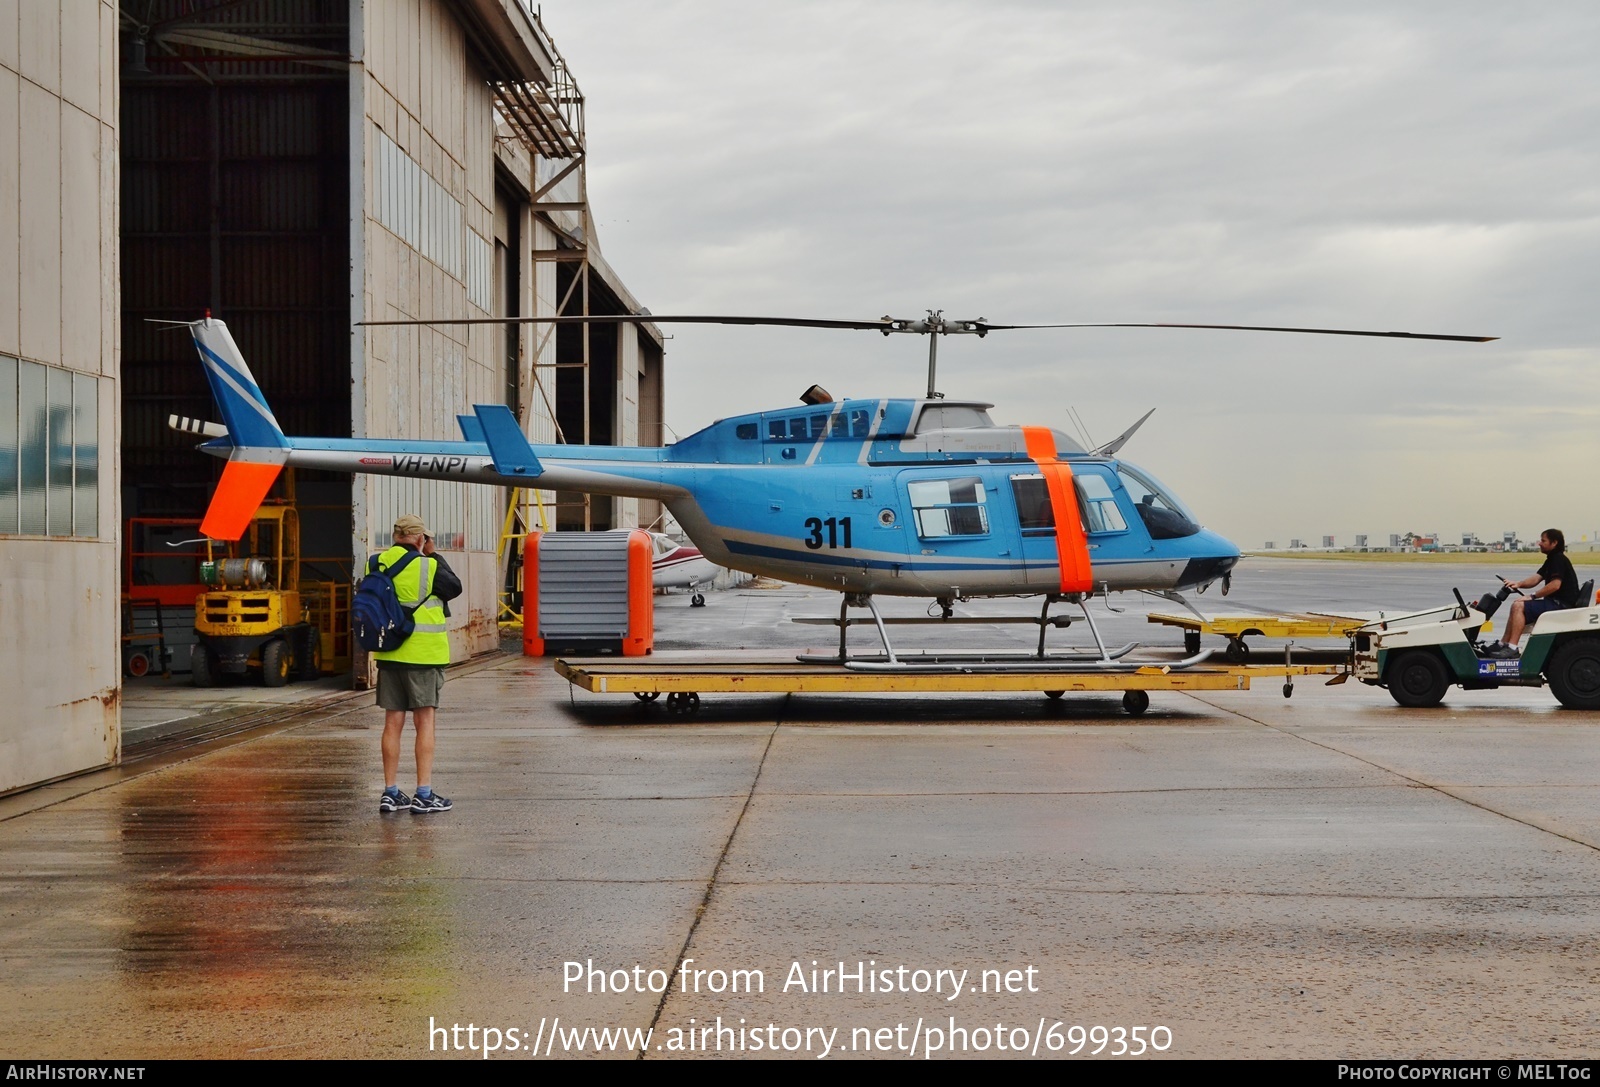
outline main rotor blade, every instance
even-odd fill
[[[799,318],[721,315],[695,315],[611,314],[607,315],[580,315],[468,318],[425,320],[388,320],[360,321],[356,325],[375,326],[520,324],[579,324],[583,323],[614,324],[626,323],[760,325],[886,331],[895,323],[889,320],[838,320]]]
[[[384,320],[358,321],[357,326],[454,326],[532,324],[620,324],[624,323],[695,324],[802,327],[893,332],[919,332],[925,334],[934,330],[904,327],[911,321],[890,319],[848,320],[728,315],[659,315],[647,314],[621,314]],[[974,326],[970,331],[985,334],[992,331],[1032,329],[1111,328],[1164,328],[1253,331],[1470,342],[1490,342],[1500,337],[1320,328],[1153,322],[1147,323],[1119,322],[1029,324],[992,324],[985,321],[950,322]]]
[[[1178,323],[1169,322],[1141,323],[1087,323],[1006,325],[982,323],[985,331],[1024,329],[1077,328],[1166,328],[1255,331],[1434,340],[1465,342],[1490,342],[1500,338],[1495,336],[1481,336],[1401,332],[1293,327]]]

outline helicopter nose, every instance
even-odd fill
[[[1240,554],[1238,547],[1224,537],[1203,529],[1193,540],[1193,554],[1180,577],[1177,588],[1182,589],[1204,585],[1231,572],[1239,560]]]

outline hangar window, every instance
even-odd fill
[[[98,378],[8,357],[0,357],[0,534],[98,537],[98,512]]]
[[[918,534],[924,538],[983,535],[989,531],[984,483],[977,477],[956,478],[913,482],[908,484],[908,491]]]

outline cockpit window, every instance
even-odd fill
[[[752,440],[757,438],[759,433],[758,423],[742,423],[736,425],[736,435],[738,439],[747,440]]]
[[[1126,530],[1127,525],[1105,478],[1097,474],[1086,472],[1082,474],[1075,474],[1073,479],[1085,533],[1121,532]]]
[[[1123,465],[1118,467],[1118,474],[1130,498],[1153,539],[1172,539],[1190,536],[1200,532],[1200,527],[1182,506],[1167,494],[1153,481]]]

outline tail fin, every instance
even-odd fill
[[[287,459],[289,443],[224,323],[208,317],[189,326],[215,400],[224,420],[233,449],[201,526],[201,532],[214,539],[237,540],[247,528]]]
[[[243,459],[237,449],[226,465],[200,528],[204,535],[217,540],[238,540],[249,526],[254,516],[282,469],[282,460],[273,463]]]
[[[224,323],[208,317],[189,326],[214,397],[235,447],[287,448],[289,443]]]

